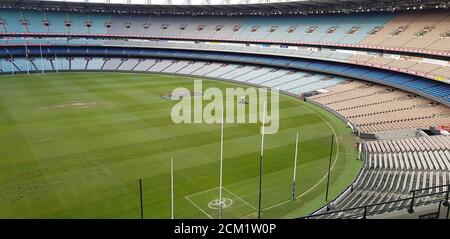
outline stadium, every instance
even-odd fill
[[[449,219],[450,163],[450,2],[439,0],[294,0],[290,1],[214,0],[109,0],[59,1],[1,0],[0,8],[0,218],[26,218],[229,219],[375,219],[430,218]],[[182,123],[174,121],[174,111],[185,100],[182,110],[186,120]],[[230,89],[236,94],[217,105],[217,100]],[[214,108],[213,120],[207,121],[209,106]],[[239,122],[239,108],[249,115]],[[257,92],[259,101],[251,99],[250,92]],[[276,124],[276,133],[267,133]],[[229,106],[237,107],[237,111],[230,111]]]

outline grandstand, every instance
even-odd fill
[[[153,85],[133,85],[130,90],[126,82],[144,73],[149,76],[188,77],[213,80],[218,84],[231,84],[277,90],[304,107],[305,113],[289,112],[295,107],[284,100],[284,117],[297,123],[296,127],[304,129],[302,113],[308,122],[311,112],[321,112],[319,117],[327,122],[330,132],[313,129],[323,141],[311,142],[306,148],[325,144],[325,133],[336,135],[338,149],[350,153],[357,150],[359,156],[340,156],[363,160],[347,164],[362,164],[362,169],[345,168],[344,162],[332,170],[349,170],[353,178],[333,178],[333,171],[311,177],[311,185],[323,185],[326,177],[342,184],[332,189],[338,191],[331,202],[317,199],[322,191],[313,192],[310,205],[315,208],[303,208],[300,202],[277,211],[267,204],[267,215],[275,217],[340,218],[400,218],[410,214],[418,218],[434,206],[448,200],[450,186],[450,138],[448,130],[450,126],[450,14],[446,1],[418,1],[400,0],[390,4],[385,1],[344,1],[326,0],[316,5],[313,1],[273,2],[250,4],[198,4],[195,8],[188,4],[134,4],[131,0],[124,4],[110,4],[101,2],[5,0],[0,3],[0,73],[6,89],[18,86],[8,81],[27,75],[30,79],[57,75],[63,79],[88,74],[109,76],[114,83],[110,88],[96,81],[79,97],[98,101],[107,109],[107,113],[122,114],[120,104],[111,100],[119,99],[132,104],[127,121],[134,121],[142,110],[139,99],[147,99],[139,88],[148,89]],[[51,81],[33,85],[40,92],[19,88],[15,94],[0,95],[0,111],[15,112],[22,102],[20,97],[41,96],[53,89],[66,93],[78,93],[85,83],[75,81],[63,86]],[[245,186],[239,185],[234,188],[247,209],[232,213],[230,217],[254,217],[254,197]],[[167,137],[181,137],[164,122],[145,116],[132,131],[147,129],[149,122],[159,127],[152,134]],[[1,123],[27,137],[35,136],[26,132],[32,126],[12,127],[12,122],[22,122],[24,116],[20,115]],[[290,150],[287,138],[278,136],[279,146],[272,146],[280,157],[292,157],[285,151]],[[211,161],[211,149],[197,148],[183,154]],[[194,192],[187,191],[185,195],[177,195],[184,202],[205,189],[197,185]],[[235,169],[236,178],[227,183],[250,180],[241,169]],[[157,108],[170,104],[146,102],[146,106],[156,107],[154,117],[164,114]],[[164,82],[157,80],[153,90],[169,91]],[[270,171],[284,176],[291,166]],[[68,94],[64,99],[75,104],[91,104],[78,101]],[[8,151],[14,158],[14,149],[0,144],[0,151]],[[169,152],[160,152],[153,160],[160,162]],[[350,129],[333,129],[338,124],[330,115]],[[204,174],[200,181],[215,181],[214,176]],[[57,99],[50,97],[37,102],[52,104]],[[284,205],[286,200],[273,198],[273,205]],[[191,138],[178,146],[196,146]],[[128,210],[114,215],[98,214],[102,216],[128,216]],[[73,140],[73,144],[90,149],[90,145]],[[104,155],[100,148],[92,151],[91,155]],[[319,163],[304,171],[319,171]],[[0,187],[0,208],[9,206],[3,201]],[[121,177],[114,178],[126,186],[129,182]],[[246,150],[236,147],[235,156]],[[201,217],[194,213],[186,213],[186,217]],[[105,129],[90,129],[105,135]],[[73,149],[66,145],[69,152],[78,153],[78,149]],[[300,186],[305,193],[315,190]],[[155,205],[167,199],[154,199]],[[101,115],[94,110],[85,114]],[[443,218],[445,213],[438,212],[437,218]],[[116,133],[127,135],[118,127]],[[139,138],[148,132],[135,133]],[[313,140],[313,132],[305,135]],[[42,153],[36,149],[30,155]],[[106,94],[114,88],[113,96]],[[68,111],[64,116],[77,114]],[[5,176],[1,182],[11,181]],[[123,156],[134,157],[133,152]],[[272,184],[282,179],[274,178]],[[30,117],[42,114],[34,112]],[[247,133],[248,128],[239,133]],[[189,186],[197,184],[189,181]],[[208,211],[203,216],[213,214]]]
[[[449,170],[450,164],[450,157],[449,153],[450,143],[450,138],[447,136],[434,136],[429,137],[408,138],[391,140],[372,141],[368,142],[363,145],[366,149],[366,159],[364,167],[358,179],[352,186],[352,192],[343,199],[335,201],[330,207],[334,210],[341,210],[341,212],[326,214],[318,217],[328,218],[339,217],[343,218],[348,217],[360,217],[380,213],[385,213],[392,211],[410,207],[410,192],[415,189],[430,188],[420,193],[424,196],[418,195],[415,205],[422,205],[446,196],[447,191],[445,187],[435,187],[442,185],[448,185],[450,178]],[[355,208],[362,205],[372,205],[364,213],[364,208]],[[347,211],[343,209],[352,209]]]
[[[328,88],[328,92],[315,96],[309,98],[333,110],[347,119],[360,131],[366,133],[380,132],[394,130],[412,128],[427,128],[430,126],[446,125],[450,120],[450,111],[447,107],[436,104],[433,102],[406,92],[376,85],[359,82],[349,82]]]

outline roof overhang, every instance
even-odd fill
[[[90,12],[106,12],[129,13],[156,14],[202,15],[266,15],[289,14],[305,14],[338,13],[366,12],[420,10],[442,8],[447,8],[450,4],[445,0],[393,0],[310,0],[273,3],[206,5],[173,5],[165,4],[161,5],[147,4],[120,4],[76,2],[65,1],[63,2],[54,1],[26,0],[2,0],[0,3],[0,8],[34,9],[41,10],[54,10],[67,11]]]

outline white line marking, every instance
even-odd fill
[[[213,219],[213,217],[212,217],[207,213],[199,206],[190,199],[190,197],[197,195],[214,190],[220,187],[215,187],[210,189],[209,189],[198,192],[187,196],[185,196],[185,199],[189,201],[191,203],[197,208],[210,218]],[[251,208],[256,211],[257,209],[249,203],[232,192],[224,187],[222,187],[222,188],[233,196],[240,200],[245,204]],[[247,217],[248,216],[243,216],[239,218]],[[254,214],[254,213],[255,212],[251,213]],[[249,215],[251,215],[250,213]]]
[[[206,192],[211,191],[217,188],[219,188],[217,185],[216,187],[205,190],[191,194],[185,197],[191,197],[195,195],[201,194]]]
[[[249,216],[254,215],[258,214],[257,213],[257,209],[255,212],[242,216],[238,217],[241,219],[249,219]]]
[[[240,200],[250,207],[255,210],[257,210],[257,209],[247,202],[235,194],[233,193],[229,190],[224,187],[223,188],[224,190],[228,192],[232,195]]]
[[[326,120],[320,115],[307,107],[303,107],[305,108],[309,111],[316,115],[326,123],[336,137],[336,142],[337,148],[334,162],[333,163],[330,170],[331,171],[333,170],[339,158],[339,139],[334,129],[329,123],[327,120]],[[300,198],[304,196],[317,187],[327,178],[328,174],[328,171],[319,181],[304,192],[296,197],[296,199]],[[209,217],[212,219],[210,215],[205,212],[188,198],[189,197],[209,191],[216,189],[217,187],[195,193],[185,197],[188,200],[195,206]],[[291,199],[290,199],[263,209],[261,210],[262,212],[276,207],[281,206],[288,203],[292,201]],[[252,206],[244,200],[240,198],[236,195],[234,194],[230,191],[224,188],[224,189],[237,198],[241,200],[246,204],[256,210],[256,208]],[[256,214],[254,212],[252,213],[239,218],[245,218],[251,215]]]
[[[202,212],[211,219],[213,219],[213,217],[212,217],[202,209],[200,207],[187,197],[185,195],[185,199],[189,201],[191,203]]]
[[[332,131],[333,133],[336,137],[336,142],[337,148],[336,152],[335,159],[331,167],[330,171],[332,171],[335,165],[338,160],[339,152],[339,143],[337,135],[333,127],[329,124],[327,120],[326,120],[321,116],[317,113],[310,109],[306,107],[303,108],[305,108],[309,111],[313,113],[323,120]],[[328,171],[318,182],[303,193],[296,197],[296,199],[302,197],[311,191],[322,183],[322,181],[326,179],[328,175]],[[293,200],[287,200],[285,201],[266,208],[262,209],[262,211],[268,210],[285,204],[292,201]],[[248,216],[252,214],[247,215]]]

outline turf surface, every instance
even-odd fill
[[[170,218],[170,193],[169,160],[174,156],[175,178],[175,218],[217,218],[217,211],[207,205],[218,197],[220,134],[220,124],[173,124],[169,114],[175,102],[159,97],[178,87],[193,88],[193,78],[176,76],[122,73],[57,73],[44,75],[21,75],[0,77],[0,218],[139,218],[138,178],[142,176],[144,192],[144,210],[146,218]],[[329,152],[330,136],[334,132],[337,137],[333,158],[330,198],[337,196],[356,176],[362,163],[356,160],[355,138],[340,120],[322,109],[287,96],[280,96],[280,129],[277,134],[265,136],[265,149],[262,205],[264,218],[291,218],[305,215],[323,205]],[[257,207],[260,137],[258,124],[225,124],[224,149],[224,196],[233,202],[223,211],[223,217],[240,218],[253,218]],[[298,199],[290,201],[291,191],[295,134],[298,130],[300,137],[297,188]],[[202,87],[243,87],[236,84],[205,80]]]

